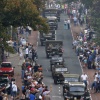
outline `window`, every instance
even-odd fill
[[[71,86],[70,88],[70,92],[84,92],[84,87],[80,86]]]
[[[1,67],[12,67],[10,63],[3,63],[2,62]]]
[[[67,68],[56,68],[57,73],[58,72],[62,71],[63,72],[67,71]]]
[[[67,77],[66,79],[65,77],[65,83],[66,81],[71,82],[78,82],[78,78]]]

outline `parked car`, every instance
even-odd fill
[[[10,91],[10,81],[8,77],[6,76],[1,76],[0,79],[0,91],[3,91],[1,92],[6,93],[6,91],[9,95]]]
[[[11,63],[12,62],[2,62],[0,68],[0,75],[3,76],[1,75],[9,76],[13,76],[14,74],[14,68]]]

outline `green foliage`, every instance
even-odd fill
[[[45,5],[45,1],[47,0],[33,0],[33,4],[35,4],[39,12],[40,8],[41,10],[44,9]]]
[[[34,3],[33,4],[33,0],[4,0],[0,0],[0,38],[3,38],[3,43],[5,47],[6,50],[13,52],[13,50],[10,46],[9,48],[8,44],[5,42],[10,39],[10,37],[7,33],[6,35],[6,30],[9,26],[13,25],[12,26],[15,28],[19,26],[23,26],[26,27],[28,25],[34,29],[32,30],[36,30],[38,29],[37,26],[41,26],[43,27],[38,30],[48,31],[48,25],[46,24],[46,20],[44,18],[40,17],[40,15],[38,9],[38,8],[42,8],[43,5],[41,4],[43,4],[41,0],[34,0],[36,2]]]
[[[81,0],[82,3],[86,5],[84,6],[87,8],[89,8],[93,6],[93,2],[96,0]]]
[[[91,25],[97,33],[96,34],[97,36],[95,40],[94,40],[99,46],[100,44],[100,1],[98,0],[96,0],[93,4],[93,6],[91,8],[91,22],[90,20],[91,24],[90,22]]]

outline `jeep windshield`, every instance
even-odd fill
[[[56,68],[55,71],[58,72],[66,72],[67,70],[67,68]]]
[[[3,63],[2,62],[1,67],[10,68],[12,67],[10,63]]]
[[[56,23],[56,21],[54,20],[48,20],[48,23]]]
[[[85,90],[85,88],[81,86],[71,86],[69,89],[70,92],[84,92]]]
[[[56,16],[56,14],[52,13],[46,13],[45,16]]]
[[[78,78],[70,77],[66,77],[64,81],[65,82],[78,82],[79,81]]]

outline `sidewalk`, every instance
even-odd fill
[[[12,65],[16,68],[14,69],[15,73],[14,78],[15,76],[17,86],[21,89],[22,84],[21,75],[21,66],[24,61],[24,59],[23,57],[20,61],[20,58],[18,54],[10,54],[9,58],[8,56],[8,61],[12,62]],[[31,35],[29,35],[28,40],[29,43],[33,44],[33,47],[36,48],[37,48],[38,32],[39,31],[32,31]]]
[[[83,68],[83,66],[81,66],[83,70],[83,72],[84,72],[88,75],[89,79],[89,88],[94,79],[93,76],[95,72],[95,71],[96,70],[92,69]],[[74,39],[76,39],[77,35],[81,32],[82,32],[85,27],[75,26],[72,24],[71,23],[71,28],[72,34]],[[100,98],[99,94],[100,96],[100,93],[95,93],[95,94],[91,92],[93,91],[90,91],[90,92],[92,99],[93,100],[100,100],[97,98]]]

